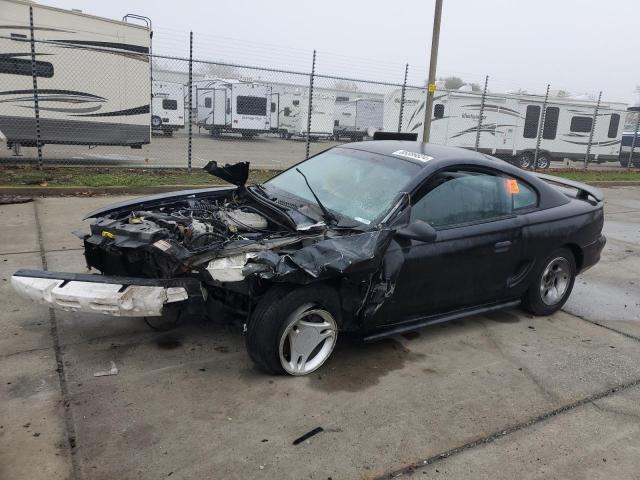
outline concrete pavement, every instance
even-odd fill
[[[83,227],[80,219],[85,211],[119,200],[115,197],[38,199],[34,204],[0,206],[0,299],[0,478],[59,479],[167,478],[188,479],[308,478],[319,479],[412,477],[421,478],[634,478],[640,467],[640,313],[640,207],[640,188],[606,189],[608,242],[602,262],[579,278],[566,310],[551,317],[533,318],[515,309],[435,327],[370,345],[353,344],[343,339],[327,366],[306,378],[269,377],[255,370],[244,349],[244,340],[239,331],[205,323],[187,323],[169,332],[153,332],[140,320],[53,313],[15,297],[7,282],[12,272],[21,267],[84,271],[80,241],[69,232]],[[293,440],[320,425],[325,431],[294,447]],[[113,360],[119,368],[119,375],[95,378],[92,373],[107,369]]]

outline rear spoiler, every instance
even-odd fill
[[[598,189],[592,186],[579,182],[555,176],[538,173],[531,173],[535,176],[545,181],[565,187],[573,188],[577,190],[576,198],[586,200],[591,197],[597,202],[601,202],[605,199],[603,193]]]

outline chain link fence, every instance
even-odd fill
[[[308,53],[308,71],[285,70],[224,61],[211,61],[198,57],[197,38],[189,37],[189,57],[162,55],[120,45],[94,45],[78,42],[40,39],[38,29],[0,37],[3,86],[0,96],[0,130],[6,146],[0,153],[0,163],[46,166],[73,165],[174,168],[200,168],[212,159],[224,164],[250,160],[253,168],[283,169],[330,147],[347,142],[369,140],[379,131],[413,133],[422,139],[426,87],[407,84],[409,65],[397,69],[397,82],[385,82],[328,73],[318,68],[322,53]],[[540,86],[544,94],[494,91],[487,76],[483,85],[467,85],[452,91],[439,86],[434,97],[430,142],[460,147],[498,156],[527,169],[570,168],[640,168],[640,149],[636,149],[639,114],[627,110],[626,104],[606,101],[604,93],[595,98],[569,97],[553,90],[553,85]]]

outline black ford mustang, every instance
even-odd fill
[[[81,274],[20,270],[11,279],[16,290],[32,300],[69,311],[140,317],[192,315],[237,319],[245,329],[247,349],[253,361],[268,372],[302,375],[318,369],[332,353],[339,332],[354,332],[369,340],[448,320],[518,305],[537,315],[550,315],[565,304],[577,274],[598,262],[603,245],[603,196],[593,187],[557,178],[527,173],[503,161],[467,150],[403,141],[369,141],[332,148],[301,163],[261,185],[247,186],[248,163],[218,166],[212,161],[205,170],[236,185],[229,188],[211,188],[145,197],[92,212],[90,232],[77,234],[83,239],[88,266],[102,274]]]

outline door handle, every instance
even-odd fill
[[[494,244],[494,252],[498,253],[502,253],[508,251],[512,244],[512,242],[510,241],[502,241]]]

